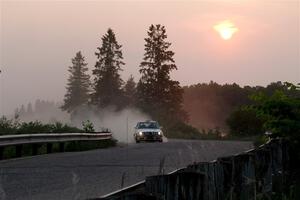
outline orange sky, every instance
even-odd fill
[[[92,70],[95,63],[95,50],[100,44],[100,38],[110,26],[115,32],[119,43],[123,45],[124,60],[126,64],[121,76],[126,80],[131,73],[138,79],[138,66],[142,59],[144,51],[144,41],[147,29],[151,23],[160,23],[166,26],[168,39],[172,44],[171,49],[175,51],[175,60],[178,66],[178,71],[172,73],[172,77],[180,81],[182,85],[186,85],[213,80],[219,83],[231,83],[235,82],[242,85],[265,85],[273,81],[281,81],[300,82],[299,37],[299,1],[239,0],[199,1],[66,1],[4,1],[0,3],[1,11],[1,30],[0,67],[3,72],[0,77],[0,114],[10,112],[17,106],[33,101],[38,98],[61,101],[65,92],[65,87],[67,76],[67,67],[77,51],[81,50]],[[224,41],[213,28],[216,23],[229,19],[239,30],[233,36],[231,40]]]

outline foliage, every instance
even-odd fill
[[[43,124],[39,121],[23,122],[21,123],[16,120],[10,119],[8,119],[4,116],[0,118],[0,135],[19,134],[24,134],[45,133],[69,133],[80,132],[84,132],[84,131],[75,127],[69,126],[69,125],[58,122],[51,124]]]
[[[38,121],[34,121],[32,122],[26,122],[20,123],[19,127],[18,128],[16,133],[19,134],[26,134],[30,133],[34,134],[35,133],[48,133],[46,132],[52,133],[52,126],[49,124],[45,124],[45,125]]]
[[[112,29],[108,29],[107,33],[102,37],[102,43],[101,47],[98,47],[99,52],[96,52],[97,60],[93,74],[95,76],[94,81],[92,99],[92,103],[98,106],[99,108],[114,105],[112,106],[121,107],[123,94],[122,91],[122,86],[123,82],[121,78],[119,73],[122,69],[120,68],[124,65],[123,58],[121,48],[122,46],[118,44],[115,34]]]
[[[82,130],[76,127],[70,126],[66,124],[64,124],[60,122],[55,122],[54,124],[50,124],[51,128],[51,132],[54,133],[80,133],[85,131],[83,130]]]
[[[265,119],[264,128],[273,133],[272,137],[284,137],[288,139],[295,138],[299,139],[300,133],[300,98],[289,96],[282,91],[276,91],[273,95],[269,97],[262,93],[257,94],[252,96],[253,100],[255,101],[255,105],[253,107],[256,111],[259,116]]]
[[[134,77],[131,75],[125,84],[123,88],[124,92],[124,104],[128,107],[134,106],[135,105],[137,100],[135,99],[137,98],[136,95],[136,84],[134,80]]]
[[[95,132],[94,126],[92,122],[90,120],[86,120],[88,121],[82,122],[83,130],[87,133]]]
[[[165,27],[159,24],[149,26],[148,36],[145,40],[145,52],[143,60],[140,65],[140,69],[141,77],[137,86],[138,106],[144,111],[152,116],[153,118],[158,120],[161,124],[169,126],[178,121],[187,121],[187,115],[182,106],[183,96],[182,98],[183,91],[179,84],[180,82],[171,80],[170,75],[170,71],[178,69],[173,58],[174,52],[168,49],[171,45],[171,43],[166,41],[167,36]]]
[[[168,137],[173,138],[177,138],[194,139],[200,139],[200,137],[201,133],[195,128],[183,122],[180,122],[176,123],[171,127],[167,128],[167,130],[163,132]]]
[[[66,111],[71,112],[75,110],[78,106],[84,105],[88,103],[90,86],[90,76],[85,73],[89,70],[86,66],[85,60],[80,51],[78,53],[77,51],[75,58],[72,59],[72,66],[70,66],[68,72],[69,70],[70,74],[67,85],[67,93],[65,94],[64,103],[62,107],[61,108]]]
[[[263,129],[264,120],[258,116],[255,110],[246,106],[247,107],[241,107],[232,112],[226,122],[227,122],[228,125],[230,130],[230,134],[233,135],[240,136],[261,135],[264,133],[264,127]]]
[[[223,131],[227,131],[228,127],[226,123],[226,119],[230,116],[231,113],[241,107],[246,105],[250,105],[254,104],[254,100],[248,97],[253,94],[261,92],[267,96],[271,96],[276,90],[281,90],[287,95],[296,97],[298,93],[294,90],[290,90],[291,86],[287,85],[286,83],[278,82],[270,83],[267,87],[255,86],[254,87],[246,86],[242,87],[235,83],[231,84],[227,84],[221,85],[212,81],[209,83],[203,83],[184,87],[184,109],[188,112],[189,116],[189,123],[200,130],[203,128],[206,129],[211,129],[217,126]]]
[[[0,119],[0,135],[11,134],[15,134],[17,131],[19,124],[18,122],[13,120],[14,119],[8,119],[4,116],[3,115]]]
[[[292,159],[291,168],[296,169],[296,173],[299,176],[300,151],[300,92],[300,88],[289,83],[286,83],[286,87],[288,88],[289,92],[284,92],[284,90],[277,90],[272,96],[267,96],[266,94],[260,93],[252,96],[252,99],[256,102],[253,106],[259,116],[265,119],[264,126],[265,129],[272,133],[271,138],[279,137],[284,138],[289,141],[291,146],[290,157],[294,159]]]
[[[207,84],[205,83],[193,85],[184,88],[184,109],[188,112],[190,121],[188,122],[199,129],[211,129],[217,126],[223,130],[227,129],[225,122],[231,112],[236,109],[240,106],[250,104],[251,101],[248,98],[252,91],[249,87],[242,88],[236,84],[230,84],[220,85],[212,81]]]
[[[264,144],[269,141],[269,137],[265,135],[257,135],[253,138],[252,142],[253,141],[254,148],[255,147],[259,147],[259,146]]]
[[[218,127],[213,128],[215,129],[204,130],[200,131],[194,127],[186,123],[182,122],[177,122],[176,124],[171,127],[167,128],[167,131],[164,132],[167,137],[170,138],[192,139],[212,140],[229,139],[233,139],[235,138],[224,137]]]

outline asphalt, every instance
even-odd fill
[[[163,167],[164,173],[166,173],[185,166],[194,162],[205,161],[210,161],[222,156],[233,155],[252,148],[252,143],[248,142],[228,141],[176,140],[170,140],[166,143],[145,143],[124,145],[112,148],[95,150],[82,152],[59,153],[23,158],[12,160],[0,161],[0,200],[74,200],[98,197],[135,183],[142,180],[147,176],[157,174]]]

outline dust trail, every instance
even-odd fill
[[[130,143],[134,142],[133,134],[135,125],[140,121],[150,120],[151,118],[136,108],[126,108],[121,110],[117,110],[113,107],[109,107],[100,109],[95,106],[83,106],[77,107],[73,113],[71,114],[63,111],[59,108],[60,104],[48,103],[44,103],[43,109],[39,108],[35,108],[32,112],[19,115],[20,122],[26,122],[38,120],[44,123],[49,123],[60,122],[69,124],[77,127],[82,129],[82,122],[89,120],[94,124],[95,131],[100,131],[108,129],[113,132],[113,137],[120,142],[125,143]]]
[[[151,119],[150,117],[142,112],[135,108],[128,108],[118,111],[113,108],[108,108],[102,109],[97,112],[93,111],[96,109],[88,109],[84,108],[79,110],[75,116],[73,116],[72,123],[79,127],[82,125],[82,121],[89,120],[93,123],[96,131],[100,131],[104,129],[108,129],[112,131],[114,138],[121,142],[126,143],[130,143],[134,142],[133,134],[134,132],[134,128],[139,121],[143,121]]]

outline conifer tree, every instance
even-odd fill
[[[123,87],[124,93],[124,97],[126,105],[127,106],[134,106],[136,102],[136,84],[134,80],[134,77],[131,75],[125,84],[124,89]]]
[[[83,105],[87,105],[89,99],[90,83],[90,77],[87,73],[88,69],[87,67],[87,63],[85,63],[85,59],[82,55],[80,51],[76,53],[76,55],[72,60],[72,66],[70,66],[68,70],[70,73],[70,75],[68,79],[67,87],[67,91],[65,95],[63,106],[61,108],[66,111],[71,112],[75,111],[78,107]]]
[[[96,48],[99,50],[95,54],[97,57],[97,61],[95,67],[93,71],[94,79],[94,84],[92,98],[92,103],[96,105],[100,108],[113,105],[119,108],[122,104],[122,100],[123,96],[122,89],[123,82],[121,78],[119,73],[122,69],[122,65],[124,65],[121,47],[117,42],[115,34],[112,29],[108,29],[107,33],[102,37],[102,43],[101,47]]]
[[[171,43],[166,41],[167,38],[165,26],[157,25],[151,25],[148,32],[148,36],[145,40],[145,52],[143,60],[140,65],[141,78],[138,84],[137,89],[139,105],[142,109],[153,116],[153,117],[162,121],[166,121],[166,123],[178,121],[183,121],[187,120],[187,114],[183,110],[182,106],[183,96],[182,98],[183,90],[180,86],[178,81],[171,80],[170,73],[173,70],[177,70],[177,67],[173,58],[174,52],[168,49],[171,45]]]
[[[33,112],[32,105],[31,103],[28,103],[27,108],[27,112],[26,110],[27,115],[32,116]]]

